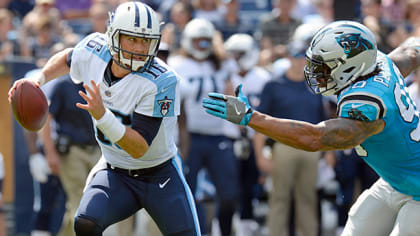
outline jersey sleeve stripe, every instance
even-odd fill
[[[367,94],[351,94],[341,99],[338,104],[337,113],[338,117],[341,113],[341,110],[343,105],[349,103],[350,101],[354,101],[359,103],[363,103],[363,101],[366,101],[367,103],[374,104],[379,108],[379,115],[378,119],[380,119],[384,117],[386,112],[385,106],[383,102],[380,98],[372,96],[373,95]]]

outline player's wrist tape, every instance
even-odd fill
[[[99,120],[95,120],[96,122],[96,127],[98,127],[109,140],[113,143],[115,143],[121,139],[124,135],[126,131],[126,127],[116,118],[116,116],[108,109],[107,108],[103,116]]]

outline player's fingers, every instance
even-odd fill
[[[225,108],[220,106],[207,103],[203,103],[202,106],[205,108],[221,112],[225,112],[223,111],[226,110]]]
[[[91,87],[86,84],[83,84],[83,86],[88,94],[92,97],[93,100],[96,96],[96,95],[92,89]]]
[[[225,101],[227,100],[226,96],[224,94],[216,93],[210,92],[212,93],[208,93],[208,96],[211,98]]]
[[[86,94],[82,91],[79,91],[79,94],[83,99],[89,103],[92,102],[92,99]]]
[[[224,118],[225,118],[225,115],[224,114],[213,110],[208,109],[204,110],[209,114],[210,114],[217,117]]]
[[[226,107],[226,103],[223,101],[211,99],[204,98],[202,101],[203,106],[204,104],[208,104],[215,105],[222,107]]]
[[[76,106],[81,109],[86,110],[90,109],[89,108],[88,104],[86,104],[76,103]]]
[[[94,94],[99,94],[99,83],[94,83],[96,82],[92,80],[90,81],[92,85],[92,90],[96,93]]]
[[[8,95],[8,99],[10,104],[11,104],[13,96],[14,93],[17,87],[17,83],[15,82],[10,90],[9,89]]]

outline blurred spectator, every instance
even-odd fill
[[[296,0],[296,4],[292,11],[291,15],[295,18],[298,19],[303,20],[304,17],[308,15],[311,15],[315,13],[314,0]]]
[[[240,134],[236,139],[234,143],[234,151],[239,163],[240,189],[240,209],[239,207],[240,219],[239,226],[237,229],[237,234],[242,236],[253,235],[257,234],[258,225],[255,218],[253,203],[257,197],[262,188],[258,183],[259,173],[256,164],[254,151],[252,145],[252,141],[255,131],[247,127],[240,127],[238,126],[234,128],[240,129]],[[251,106],[258,107],[262,90],[265,84],[271,79],[271,75],[265,70],[257,66],[259,50],[252,37],[246,34],[234,34],[226,41],[225,46],[228,56],[235,60],[238,66],[238,72],[231,75],[231,81],[234,88],[242,84],[242,91],[249,99]]]
[[[318,23],[323,24],[327,24],[333,21],[334,19],[334,7],[333,9],[334,0],[312,0],[313,5],[315,9],[315,13],[313,14],[305,15],[302,19],[303,23],[308,23],[313,24]]]
[[[205,19],[194,19],[188,23],[183,32],[181,44],[183,49],[182,54],[169,58],[168,63],[181,77],[180,85],[182,113],[179,119],[180,135],[180,149],[183,156],[186,160],[185,176],[193,194],[197,191],[197,176],[199,171],[206,168],[216,189],[216,212],[220,227],[221,235],[230,235],[232,228],[232,218],[234,213],[238,195],[238,174],[236,158],[233,153],[233,140],[227,137],[225,127],[229,123],[208,115],[201,107],[201,100],[210,92],[226,92],[230,71],[229,64],[224,62],[217,54],[216,48],[223,47],[222,40],[216,40],[217,35],[213,25]],[[209,233],[205,212],[202,203],[196,199],[202,235]]]
[[[254,138],[254,145],[258,168],[265,173],[271,173],[273,187],[269,195],[269,207],[268,222],[269,234],[273,236],[288,236],[291,204],[294,198],[294,213],[296,231],[297,235],[313,236],[318,235],[319,224],[318,217],[318,201],[316,188],[318,173],[318,162],[321,156],[321,152],[309,152],[293,148],[277,142],[274,143],[271,160],[266,158],[263,152],[266,140],[263,134],[257,133]],[[290,62],[290,66],[282,77],[274,79],[266,84],[261,94],[261,103],[258,110],[275,117],[301,120],[315,124],[327,119],[321,96],[314,95],[308,88],[303,73],[303,69],[306,63],[305,54],[308,44],[303,40],[295,40],[288,44],[288,58]]]
[[[8,7],[11,2],[11,0],[0,0],[0,8],[8,8]]]
[[[274,9],[270,15],[262,19],[258,29],[256,35],[259,40],[261,49],[263,50],[262,55],[266,55],[264,56],[267,57],[262,60],[263,64],[270,63],[278,58],[283,57],[287,54],[286,50],[286,46],[290,38],[297,27],[297,26],[301,24],[301,21],[292,17],[291,12],[295,5],[296,0],[273,0],[273,5]]]
[[[404,21],[406,13],[406,6],[407,0],[382,0],[383,12],[383,17],[394,24],[398,24]]]
[[[29,47],[32,56],[35,60],[39,68],[46,63],[46,61],[50,56],[50,48],[61,40],[54,34],[53,27],[53,19],[48,15],[43,15],[38,18],[34,25],[35,37],[30,39],[29,43]]]
[[[359,16],[360,5],[359,4],[359,0],[348,0],[344,1],[338,0],[333,0],[333,5],[335,20],[354,20],[358,18]]]
[[[393,49],[388,42],[388,37],[392,30],[393,32],[393,27],[391,23],[383,18],[382,13],[382,9],[381,0],[361,0],[361,3],[362,23],[366,26],[375,34],[377,42],[378,49],[385,53],[389,53]]]
[[[91,7],[89,11],[90,28],[91,28],[89,32],[88,31],[85,35],[95,32],[105,33],[107,29],[108,13],[111,10],[109,6],[105,3],[94,3]]]
[[[205,19],[211,22],[215,25],[218,25],[223,18],[226,12],[224,7],[219,0],[193,0],[192,3],[194,7],[195,12],[194,14],[194,18],[200,18]]]
[[[32,10],[34,6],[34,2],[31,0],[12,0],[8,6],[8,9],[14,13],[19,19],[21,19],[28,13]]]
[[[55,0],[35,0],[35,6],[32,11],[31,11],[24,17],[22,21],[22,25],[21,29],[23,37],[27,38],[35,35],[35,30],[38,19],[42,16],[50,16],[51,18],[52,26],[54,30],[55,34],[59,35],[63,33],[63,28],[59,11],[55,7]]]
[[[0,60],[3,60],[9,57],[14,56],[28,56],[30,55],[27,47],[25,47],[25,44],[21,44],[18,40],[17,33],[13,26],[13,14],[8,10],[4,8],[0,8]]]
[[[412,34],[415,36],[420,37],[420,0],[409,0],[407,1],[406,20],[409,28],[410,27],[412,30]]]
[[[162,30],[162,37],[161,41],[167,44],[172,52],[176,53],[180,49],[181,45],[181,38],[182,32],[186,24],[192,19],[193,8],[191,4],[180,1],[175,3],[171,9],[170,14],[170,23],[167,23]]]
[[[38,134],[35,132],[26,131],[25,129],[24,134],[29,153],[29,168],[34,181],[33,185],[34,187],[34,199],[33,208],[34,212],[33,227],[31,231],[31,236],[57,236],[61,225],[65,210],[65,194],[60,179],[56,176],[52,174],[38,141]],[[40,69],[30,70],[27,74],[29,78],[31,74],[39,73]],[[48,86],[43,87],[43,91],[49,90],[44,87],[50,87]]]
[[[250,21],[245,20],[245,19],[240,17],[239,12],[240,3],[239,0],[226,0],[225,3],[226,12],[223,19],[215,25],[217,29],[221,32],[224,40],[225,40],[234,34],[239,33],[254,34],[254,28]]]
[[[60,12],[63,19],[69,20],[81,18],[87,18],[89,15],[89,9],[92,5],[92,1],[90,0],[74,0],[70,1],[66,0],[56,0],[56,6],[57,8]]]

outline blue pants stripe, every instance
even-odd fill
[[[197,235],[201,235],[198,217],[197,214],[197,210],[195,205],[195,201],[192,194],[190,189],[185,179],[182,169],[182,162],[181,158],[178,153],[172,160],[172,164],[173,164],[184,185],[190,206],[191,207],[194,220],[195,227],[197,234]]]

